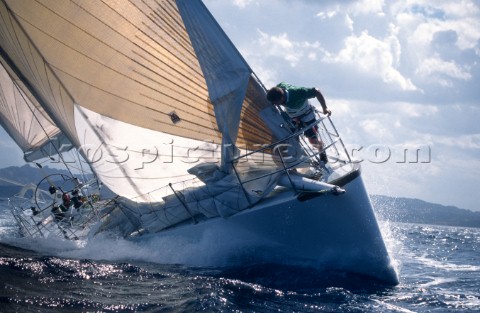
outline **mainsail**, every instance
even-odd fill
[[[116,193],[142,202],[159,201],[170,192],[168,188],[155,192],[158,188],[194,178],[190,169],[201,162],[218,163],[224,172],[229,172],[228,163],[240,149],[251,150],[283,137],[286,132],[278,115],[265,99],[263,86],[259,83],[246,63],[200,0],[93,1],[87,0],[1,0],[0,5],[0,43],[2,54],[6,55],[25,84],[19,85],[22,90],[31,92],[56,124],[90,163],[100,180]],[[275,166],[274,160],[268,165]],[[269,162],[267,157],[261,162]]]

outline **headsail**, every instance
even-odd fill
[[[49,118],[33,96],[29,93],[27,89],[19,87],[22,83],[12,70],[7,71],[8,65],[4,59],[0,56],[0,123],[10,136],[24,153],[24,157],[25,161],[30,162],[43,158],[52,156],[70,150],[73,146],[53,123]]]
[[[178,0],[177,3],[188,33],[202,69],[203,74],[207,84],[210,98],[215,107],[215,114],[219,129],[222,133],[222,153],[225,157],[224,162],[230,161],[234,156],[233,146],[236,141],[242,105],[245,97],[248,82],[252,71],[233,45],[226,41],[223,32],[200,2],[196,1],[190,1]]]
[[[200,160],[218,162],[217,145],[223,143],[251,149],[259,145],[271,143],[275,136],[285,131],[273,120],[268,126],[262,117],[273,112],[264,97],[264,91],[232,44],[199,0],[129,1],[91,1],[3,0],[0,4],[0,45],[28,83],[29,88],[54,121],[90,162],[98,177],[115,192],[140,201],[160,200],[160,196],[151,192],[158,187],[192,178],[188,170]],[[217,67],[226,67],[220,73]],[[208,41],[214,37],[215,43]]]

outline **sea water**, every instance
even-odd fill
[[[238,266],[198,266],[214,262],[216,244],[210,240],[194,247],[183,247],[181,242],[161,242],[145,245],[117,238],[96,238],[88,242],[18,238],[13,218],[8,210],[0,208],[0,312],[191,312],[195,311],[216,312],[480,312],[480,229],[414,224],[405,224],[380,221],[380,225],[400,278],[400,284],[396,286],[385,286],[363,277],[357,277],[344,273],[319,273],[299,267],[270,264],[244,267]]]

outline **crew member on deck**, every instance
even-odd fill
[[[330,116],[331,112],[328,108],[325,100],[321,92],[316,88],[310,88],[294,86],[283,82],[272,88],[267,93],[267,98],[272,104],[284,106],[288,115],[299,129],[316,121],[316,118],[314,112],[314,107],[310,104],[308,100],[316,97],[323,109],[323,114]],[[311,128],[306,130],[304,134],[312,145],[321,153],[320,157],[325,164],[329,161],[325,152],[321,152],[323,148],[323,144],[318,135],[318,126],[315,125]]]
[[[72,195],[71,200],[75,209],[79,209],[83,204],[82,196],[81,195],[78,189],[74,189],[72,192]]]

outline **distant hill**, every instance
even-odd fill
[[[61,174],[70,177],[72,176],[67,170],[57,169],[46,167],[41,169],[27,164],[20,167],[14,166],[0,169],[0,198],[5,198],[12,197],[20,191],[21,187],[15,184],[16,183],[23,185],[32,183],[36,185],[40,182],[47,176],[56,174]],[[101,190],[101,194],[105,197],[114,197],[115,195],[107,188],[104,185]],[[57,180],[62,179],[60,175],[56,175],[49,178],[54,184]],[[43,189],[48,189],[49,183],[44,179]],[[83,175],[73,173],[73,176],[83,180]],[[88,173],[84,179],[90,179],[94,176]]]
[[[64,169],[59,169],[51,168],[47,166],[40,168],[26,164],[20,167],[13,166],[0,169],[0,186],[11,185],[10,183],[6,182],[1,179],[5,179],[20,183],[21,184],[27,184],[32,183],[36,184],[44,178],[49,175],[56,174],[60,174],[68,176],[72,176],[71,173]],[[72,175],[79,177],[82,177],[82,175],[77,173]],[[87,174],[87,176],[92,176],[92,174]]]
[[[463,209],[453,206],[446,206],[427,202],[419,199],[399,198],[377,195],[370,195],[376,211],[384,219],[399,222],[428,224],[453,226],[474,227],[480,228],[480,212],[475,212]]]
[[[41,180],[46,176],[55,173],[68,174],[68,172],[64,170],[57,170],[46,167],[40,169],[27,164],[20,167],[14,166],[4,168],[0,169],[0,186],[7,186],[12,185],[2,180],[2,178],[16,182],[22,184],[35,183],[35,184]]]
[[[379,195],[371,195],[371,197],[374,207],[380,218],[396,222],[417,223],[454,226],[475,227],[480,227],[480,212],[474,212],[452,206],[446,206],[427,202],[417,199],[391,197]],[[4,178],[24,184],[32,183],[36,184],[42,180],[46,175],[57,174],[69,175],[68,171],[49,168],[38,169],[29,165],[25,165],[21,167],[11,167],[0,169],[0,178]],[[21,188],[5,182],[0,179],[0,198],[13,197]],[[113,193],[103,186],[100,193],[107,198],[114,197]]]

